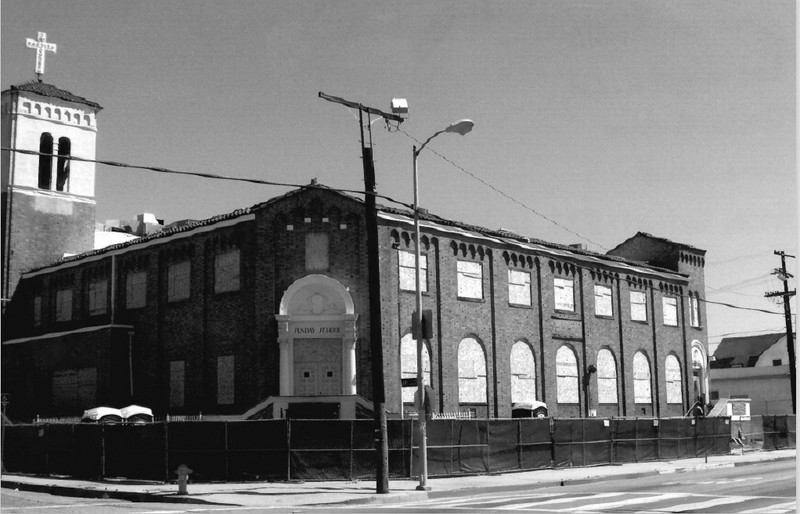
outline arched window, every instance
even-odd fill
[[[666,395],[667,403],[674,403],[679,404],[683,402],[682,392],[681,371],[679,360],[675,355],[670,354],[666,358],[665,363],[666,385]]]
[[[459,403],[487,403],[487,387],[486,364],[484,351],[481,345],[476,339],[469,337],[461,340],[458,349]]]
[[[512,346],[510,358],[511,380],[511,403],[529,403],[536,400],[535,367],[534,356],[530,346],[525,341],[518,341]]]
[[[69,138],[61,137],[58,141],[57,179],[56,188],[59,191],[67,191],[70,171],[70,159],[67,158],[71,155],[71,142]]]
[[[651,383],[651,377],[649,361],[643,351],[638,351],[633,357],[634,399],[635,403],[652,404]]]
[[[563,404],[579,404],[578,370],[577,359],[574,350],[570,347],[565,345],[560,347],[556,356],[557,388],[557,402]]]
[[[46,132],[41,135],[39,151],[41,155],[39,157],[39,170],[38,187],[42,189],[51,189],[52,160],[53,144],[53,138],[51,134]]]
[[[597,375],[598,403],[603,404],[618,404],[617,387],[617,379],[615,358],[612,352],[607,349],[601,349],[597,355]]]
[[[400,356],[401,378],[417,378],[417,341],[413,339],[412,334],[407,334],[401,339],[400,350]],[[426,385],[430,384],[431,375],[430,366],[430,359],[427,345],[423,344],[423,349],[422,353],[423,361],[423,380]],[[402,389],[402,401],[405,403],[413,403],[415,397],[416,389],[412,387],[406,387]]]

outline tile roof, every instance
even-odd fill
[[[140,244],[157,239],[169,237],[178,233],[190,231],[199,227],[211,225],[218,222],[232,219],[264,209],[276,203],[309,190],[320,190],[339,195],[351,201],[362,204],[364,200],[322,184],[313,182],[311,183],[247,208],[216,216],[204,220],[192,221],[186,224],[115,245],[67,257],[48,264],[27,270],[25,273],[33,273],[57,265],[77,261],[84,258]],[[481,236],[495,238],[509,242],[526,243],[596,259],[641,267],[658,272],[667,273],[671,275],[681,275],[674,271],[643,262],[595,252],[574,247],[523,236],[503,229],[495,230],[447,219],[425,212],[420,212],[420,220],[447,227],[454,227]],[[413,212],[377,204],[377,209],[381,212],[413,219]]]
[[[43,96],[55,98],[71,102],[83,104],[98,109],[103,109],[100,105],[85,98],[75,95],[68,91],[56,87],[50,84],[34,80],[18,85],[11,85],[9,89],[3,92],[12,91],[21,91],[34,93]]]

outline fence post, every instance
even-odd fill
[[[291,472],[291,418],[286,418],[286,434],[287,456],[286,467],[287,481],[292,479]]]
[[[106,478],[106,448],[105,425],[101,423],[100,428],[101,452],[101,457],[100,455],[101,463],[101,478]]]
[[[228,433],[228,421],[224,421],[224,440],[225,462],[225,476],[226,482],[230,480],[229,473],[229,456]]]
[[[349,478],[352,482],[353,478],[353,461],[354,453],[353,436],[354,426],[355,420],[349,420],[348,423],[350,428],[349,433]],[[388,433],[388,427],[387,430]]]
[[[521,420],[518,418],[516,422],[517,426],[517,438],[516,445],[517,449],[518,465],[518,469],[521,470],[523,469],[522,448],[522,429]]]
[[[164,459],[165,483],[169,483],[170,474],[169,471],[169,439],[168,424],[169,418],[168,416],[163,425],[164,427]]]

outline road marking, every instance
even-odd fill
[[[38,506],[16,507],[7,507],[7,509],[20,510],[28,510],[59,509],[70,507],[85,507],[102,506],[125,505],[129,505],[131,502],[98,502],[96,503],[81,503],[69,504],[47,505]]]
[[[760,508],[743,511],[740,512],[740,514],[779,513],[784,513],[795,512],[797,508],[797,501],[792,501],[790,502],[782,503]]]
[[[668,512],[673,513],[699,510],[732,503],[740,503],[753,498],[750,497],[733,496],[735,497],[722,497],[702,502],[676,505],[666,508],[655,510],[659,512]]]
[[[631,505],[636,505],[661,501],[679,498],[684,498],[689,495],[683,493],[664,493],[658,495],[634,498],[613,502],[609,502],[597,504],[593,504],[590,506],[592,511],[602,511],[610,509],[616,509]],[[585,511],[587,506],[568,508],[563,511]]]
[[[564,503],[590,499],[616,497],[625,493],[611,492],[610,493],[592,494],[594,495],[569,496],[556,498],[542,501],[526,503],[520,503],[497,507],[496,510],[518,510],[530,508],[534,508],[546,505],[551,506],[555,504]]]

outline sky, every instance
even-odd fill
[[[378,193],[409,204],[413,201],[412,146],[462,117],[476,123],[469,135],[441,134],[419,156],[420,205],[442,217],[564,244],[581,243],[602,254],[640,231],[706,249],[707,300],[778,313],[770,314],[708,304],[706,325],[712,347],[723,336],[785,331],[782,307],[765,299],[763,294],[783,287],[771,273],[781,263],[775,249],[797,255],[796,94],[795,2],[790,0],[631,1],[615,0],[406,1],[148,0],[3,0],[0,6],[2,89],[34,79],[35,52],[24,45],[41,30],[58,51],[47,54],[44,81],[103,105],[98,118],[97,159],[292,184],[307,184],[313,179],[333,188],[363,190],[358,112],[318,98],[319,91],[388,112],[391,98],[407,98],[410,117],[392,132],[380,119],[371,124]],[[289,191],[291,187],[246,184],[98,165],[96,191],[98,220],[125,219],[147,211],[166,221],[201,219],[247,207]],[[794,259],[787,259],[792,274],[798,268]]]

